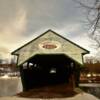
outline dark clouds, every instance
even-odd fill
[[[73,27],[73,23],[79,23],[81,17],[79,16],[81,15],[79,11],[75,10],[76,9],[75,7],[75,3],[74,3],[70,0],[41,0],[43,1],[39,0],[32,0],[34,1],[33,4],[31,2],[27,3],[25,6],[27,7],[24,7],[29,9],[27,9],[28,25],[27,24],[29,31],[32,31],[29,33],[36,31],[37,29],[37,31],[42,28],[52,28],[59,29],[59,28],[61,29],[71,24],[72,24]],[[31,5],[29,4],[31,3]]]
[[[25,35],[30,35],[35,32],[42,28],[49,28],[62,29],[62,28],[67,26],[72,23],[73,26],[73,23],[79,23],[80,19],[81,19],[82,15],[77,7],[76,8],[77,4],[76,3],[70,0],[8,0],[0,0],[0,19],[1,23],[0,25],[2,31],[2,27],[3,27],[14,21],[16,17],[18,12],[23,9],[24,12],[26,12],[27,27],[26,32],[22,33]],[[21,17],[21,15],[18,16]],[[17,19],[18,21],[20,20],[18,19]]]
[[[61,32],[62,35],[66,35],[65,36],[70,38],[71,39],[76,39],[77,41],[77,36],[79,40],[79,36],[84,37],[81,35],[87,32],[87,30],[84,30],[84,27],[82,22],[80,21],[84,19],[84,11],[79,9],[77,6],[79,5],[71,0],[0,0],[0,41],[1,45],[0,46],[2,46],[9,49],[11,51],[17,48],[27,41],[27,40],[31,39],[39,33],[43,32],[47,29],[51,29],[50,28],[59,33]],[[82,46],[81,42],[80,40],[80,43]]]

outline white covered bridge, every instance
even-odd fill
[[[45,85],[58,84],[64,82],[68,83],[69,82],[69,78],[73,75],[75,77],[73,81],[74,81],[77,86],[79,77],[79,71],[81,67],[82,65],[83,67],[83,55],[84,55],[90,52],[62,36],[51,30],[49,30],[47,31],[31,41],[14,51],[12,54],[18,56],[17,61],[17,67],[18,65],[20,69],[23,86],[23,90],[27,90],[32,88]]]

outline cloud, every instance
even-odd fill
[[[12,21],[8,23],[8,21],[5,26],[2,26],[2,30],[1,30],[0,34],[3,38],[4,35],[5,38],[13,36],[19,36],[17,37],[21,36],[24,31],[25,31],[26,27],[26,12],[22,9],[20,9],[17,13],[14,19],[12,19]],[[9,38],[8,42],[10,40]]]
[[[76,3],[71,1],[72,0],[9,0],[11,1],[5,0],[0,0],[0,47],[8,48],[8,49],[10,52],[24,44],[40,34],[51,28],[53,30],[69,38],[74,41],[75,39],[75,42],[78,38],[81,42],[80,41],[80,46],[82,42],[85,45],[83,41],[86,40],[83,36],[84,33],[86,33],[86,30],[84,30],[81,22],[80,21],[83,17],[82,12],[75,6],[77,5]],[[88,44],[88,40],[87,43],[85,44]],[[80,39],[81,36],[81,40]]]
[[[0,60],[2,58],[6,58],[7,57],[8,58],[9,53],[9,49],[8,49],[4,47],[0,47]]]
[[[15,43],[19,41],[18,40],[25,38],[24,37],[24,32],[26,31],[27,19],[27,15],[24,9],[19,9],[16,13],[15,19],[14,17],[11,22],[6,22],[6,25],[4,26],[2,26],[2,30],[0,30],[0,38],[1,36],[0,40],[1,46],[6,46],[4,47],[12,48],[10,46]]]

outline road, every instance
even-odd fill
[[[94,96],[90,94],[85,93],[81,93],[73,97],[69,98],[62,98],[48,99],[42,99],[30,98],[32,99],[26,98],[20,98],[15,96],[11,97],[1,97],[0,100],[100,100],[100,99],[99,99]]]

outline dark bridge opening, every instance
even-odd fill
[[[69,79],[72,73],[73,73],[73,67],[74,67],[73,63],[74,65],[73,61],[63,54],[48,54],[42,55],[42,54],[40,55],[36,55],[32,58],[28,60],[27,65],[23,65],[23,69],[21,73],[22,75],[21,74],[22,78],[23,86],[25,90],[32,89],[32,88],[44,86],[51,85],[64,83],[68,83],[69,81]]]

